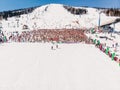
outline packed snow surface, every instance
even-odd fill
[[[120,82],[120,69],[119,65],[115,62],[111,60],[108,56],[103,53],[93,45],[79,44],[59,44],[59,48],[54,50],[51,50],[51,48],[52,44],[48,43],[6,43],[0,45],[0,90],[120,90],[120,86],[119,88]]]

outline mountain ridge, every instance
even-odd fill
[[[40,6],[35,6],[33,7],[23,8],[12,10],[1,11],[0,13],[0,17],[3,16],[3,18],[7,19],[7,17],[18,16],[23,14],[27,14],[32,12],[34,10],[39,7],[42,7]],[[118,14],[119,12],[119,17],[120,15],[120,8],[109,8],[95,7],[81,6],[79,7],[76,7],[78,8],[82,7],[85,8],[94,8],[99,10],[100,9],[105,10],[108,15],[110,11],[119,11]],[[64,7],[75,8],[76,8],[75,6],[72,6],[60,4],[64,6]],[[52,4],[48,4],[46,5],[50,5]],[[43,5],[41,6],[46,6],[44,5]],[[58,3],[58,5],[59,5],[59,4]],[[113,14],[113,16],[114,16],[114,15]]]
[[[10,13],[5,14],[1,14],[6,16],[1,17],[1,21],[0,21],[2,25],[2,29],[5,30],[20,30],[27,29],[31,30],[44,29],[60,29],[64,28],[69,29],[74,29],[93,28],[98,26],[99,13],[101,12],[100,17],[101,15],[101,26],[103,24],[109,23],[114,21],[119,17],[111,16],[107,16],[104,11],[105,10],[93,8],[80,7],[76,7],[66,6],[62,4],[48,4],[40,7],[24,9],[20,11],[17,11],[17,10]]]

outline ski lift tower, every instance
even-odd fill
[[[113,22],[113,33],[115,30],[115,22]]]
[[[20,19],[16,18],[17,25],[17,29],[19,26],[19,20]]]
[[[0,33],[2,33],[2,24],[0,20]]]
[[[102,11],[97,12],[99,13],[98,25],[98,29],[100,29],[101,21],[101,15]]]

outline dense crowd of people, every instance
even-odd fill
[[[4,35],[2,31],[1,30],[0,38],[1,36],[1,41],[7,42],[5,41],[18,42],[52,42],[56,41],[54,42],[69,43],[76,43],[84,41],[85,43],[94,44],[96,44],[94,45],[100,49],[100,50],[104,52],[108,55],[110,55],[108,56],[113,58],[111,59],[117,61],[120,59],[116,56],[115,52],[117,51],[112,51],[115,53],[111,53],[109,50],[110,47],[105,45],[107,44],[105,43],[101,43],[100,40],[94,39],[89,36],[88,38],[85,34],[88,33],[92,33],[92,35],[98,35],[96,34],[98,33],[94,34],[93,31],[82,30],[72,29],[42,29],[40,30],[24,31],[20,32],[16,31],[18,32],[12,32],[8,38],[8,40]],[[56,47],[56,49],[58,48],[58,44],[51,46],[51,48],[53,51]],[[116,48],[115,49],[119,46],[117,42],[114,44],[116,45],[112,44],[112,48]],[[99,37],[97,36],[96,36],[97,38]],[[102,38],[104,38],[103,36]],[[106,48],[107,46],[107,50]]]
[[[87,41],[87,36],[85,35],[83,30],[74,30],[68,29],[70,30],[66,29],[68,30],[64,29],[54,30],[56,29],[50,30],[43,29],[41,30],[25,31],[24,30],[21,34],[17,33],[18,34],[12,34],[9,38],[9,40],[16,42],[49,42],[53,41],[67,43],[74,43],[78,42]]]

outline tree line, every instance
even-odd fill
[[[35,8],[38,8],[36,7],[30,7],[32,8],[27,8],[15,10],[12,10],[0,12],[0,19],[6,19],[6,21],[8,17],[11,17],[16,16],[20,17],[20,15],[25,14],[31,13]]]
[[[87,12],[87,10],[86,9],[76,8],[68,6],[62,6],[66,9],[68,9],[66,10],[73,14],[77,15],[86,14]]]
[[[105,11],[106,15],[111,16],[120,16],[120,9],[116,8],[111,8],[106,10]]]

